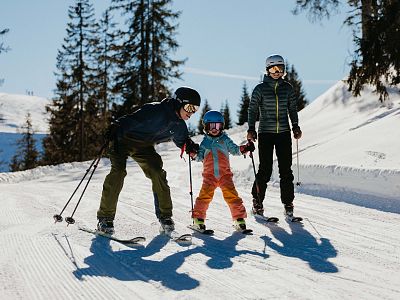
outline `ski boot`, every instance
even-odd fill
[[[110,235],[114,234],[114,228],[113,219],[111,218],[104,217],[100,217],[98,218],[97,231],[100,233]]]
[[[289,218],[293,218],[294,214],[294,207],[292,203],[288,204],[285,204],[284,207],[284,212],[285,216]]]
[[[236,231],[240,232],[244,234],[248,234],[252,232],[252,230],[246,228],[246,223],[244,219],[243,218],[239,218],[235,220],[233,225]]]
[[[164,217],[166,218],[161,218],[159,219],[161,227],[160,230],[160,232],[169,233],[175,230],[174,222],[171,217]]]
[[[262,208],[258,208],[254,206],[253,205],[251,212],[253,216],[262,216],[263,218],[264,214],[264,209]]]
[[[263,204],[258,202],[258,200],[254,198],[253,201],[253,206],[251,211],[252,215],[256,216],[256,215],[260,216],[264,216],[264,211]]]
[[[193,228],[195,229],[202,230],[202,231],[206,230],[206,228],[205,224],[204,219],[198,218],[193,218]]]

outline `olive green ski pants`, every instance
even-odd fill
[[[108,152],[111,163],[111,170],[104,180],[100,207],[97,213],[97,217],[105,217],[114,219],[116,212],[118,198],[124,183],[124,179],[127,174],[126,167],[126,163],[128,156],[132,157],[142,169],[146,177],[152,181],[152,187],[154,199],[155,211],[157,218],[164,218],[172,216],[172,203],[169,186],[166,177],[166,172],[163,168],[163,163],[159,154],[155,151],[154,144],[144,142],[130,139],[123,139],[116,145],[112,142]]]

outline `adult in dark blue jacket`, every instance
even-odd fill
[[[161,157],[156,151],[154,145],[172,140],[180,148],[186,146],[186,152],[195,152],[198,145],[191,141],[188,135],[188,130],[185,122],[198,110],[201,101],[199,93],[194,89],[187,87],[179,87],[172,98],[167,98],[160,102],[148,103],[132,114],[121,117],[116,123],[109,153],[109,157],[111,161],[111,170],[104,181],[100,207],[97,213],[98,223],[97,227],[99,231],[109,234],[114,233],[114,220],[119,195],[123,186],[124,179],[127,174],[126,169],[126,161],[129,156],[138,163],[144,173],[152,182],[152,188],[154,197],[155,213],[165,231],[170,231],[174,229],[174,223],[172,219],[172,204],[170,192],[166,177],[166,172],[163,168],[163,163]]]
[[[266,189],[272,173],[273,159],[273,152],[275,147],[278,163],[280,179],[281,200],[284,205],[286,215],[293,216],[293,202],[294,198],[293,173],[291,169],[292,163],[292,149],[289,119],[290,119],[295,140],[299,139],[302,133],[298,124],[297,103],[293,88],[290,84],[282,78],[285,70],[285,65],[283,57],[279,55],[270,55],[266,61],[266,69],[267,73],[264,77],[263,82],[259,84],[254,88],[249,105],[248,118],[248,133],[247,138],[253,141],[257,138],[257,134],[255,130],[255,125],[258,112],[260,116],[258,131],[259,169],[254,182],[252,190],[253,200],[253,213],[263,215],[264,211],[263,205],[263,201],[265,197]]]

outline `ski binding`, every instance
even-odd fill
[[[164,234],[170,238],[172,240],[176,242],[191,242],[192,238],[192,235],[188,233],[184,234],[182,234],[174,230],[172,231],[167,231],[160,229],[160,233]]]
[[[253,216],[257,219],[264,221],[268,223],[276,223],[280,220],[279,219],[278,217],[267,217],[262,215],[254,214]]]
[[[290,216],[286,216],[286,219],[287,221],[295,223],[296,222],[302,222],[303,220],[303,218],[301,217]]]

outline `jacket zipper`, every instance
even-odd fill
[[[278,82],[276,82],[274,90],[275,90],[276,106],[276,133],[279,133],[279,101],[277,93]]]

